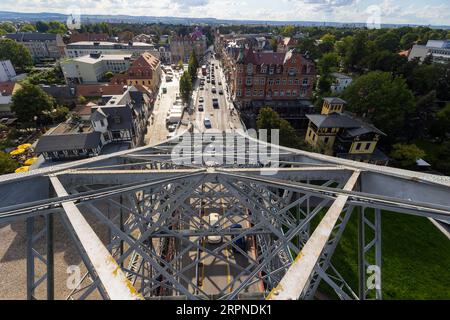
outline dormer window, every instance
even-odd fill
[[[249,63],[247,66],[247,72],[248,74],[252,74],[253,72],[253,64]]]
[[[269,74],[271,75],[274,74],[274,66],[270,66],[269,70]]]
[[[261,66],[261,73],[265,73],[263,74],[267,73],[267,67],[268,66],[265,65]]]

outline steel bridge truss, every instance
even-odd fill
[[[182,163],[172,161],[171,152],[179,141],[179,137],[160,145],[140,148],[107,156],[57,166],[26,174],[1,177],[0,223],[21,219],[26,223],[27,241],[27,299],[44,298],[55,299],[55,269],[54,252],[54,218],[68,235],[82,261],[82,271],[66,299],[159,299],[163,298],[212,299],[235,299],[253,297],[272,299],[314,299],[321,283],[331,288],[337,298],[344,299],[382,299],[381,232],[381,209],[450,221],[450,200],[445,196],[450,190],[448,177],[439,177],[358,163],[276,146],[269,146],[280,153],[279,159],[245,165],[240,160],[248,160],[256,149],[247,152],[240,147],[220,156],[235,160],[219,166],[214,162],[201,163],[193,160],[198,154],[186,152],[181,155],[187,160]],[[354,289],[333,264],[333,255],[352,216],[358,221],[358,287]],[[204,286],[211,261],[228,266],[227,281],[215,285],[214,292]],[[236,132],[235,142],[243,141],[245,145],[268,145]],[[207,244],[210,236],[222,237],[222,242],[215,245]],[[210,213],[219,213],[219,220],[212,225],[207,218]],[[238,244],[244,238],[245,248]]]

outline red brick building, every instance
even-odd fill
[[[241,50],[236,62],[234,81],[232,85],[232,93],[235,100],[241,107],[248,107],[255,101],[292,101],[308,99],[312,98],[312,92],[316,74],[314,62],[301,54],[291,50],[285,53],[263,52],[256,52],[249,49]]]

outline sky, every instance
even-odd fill
[[[191,17],[202,18],[211,17],[221,19],[246,20],[310,21],[351,22],[373,22],[401,24],[450,25],[450,0],[86,0],[85,0],[0,0],[0,10],[7,11],[34,12],[57,12],[61,13],[80,12],[84,14],[114,14],[160,16]]]

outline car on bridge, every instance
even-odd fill
[[[243,237],[237,238],[237,235],[232,235],[232,243],[238,247],[243,251],[245,252],[247,250],[246,245],[247,247],[245,237]],[[237,223],[232,225],[231,225],[230,229],[242,229],[242,225]],[[238,253],[239,252],[233,245],[232,249],[234,253]]]
[[[210,227],[211,225],[212,229],[218,232],[219,226],[217,223],[219,220],[219,214],[217,213],[210,213],[208,217]],[[222,242],[222,238],[221,236],[217,234],[218,235],[209,235],[207,238],[208,243],[213,244],[218,244]]]
[[[204,107],[203,104],[199,104],[198,106],[198,110],[199,112],[203,112],[204,111]]]

